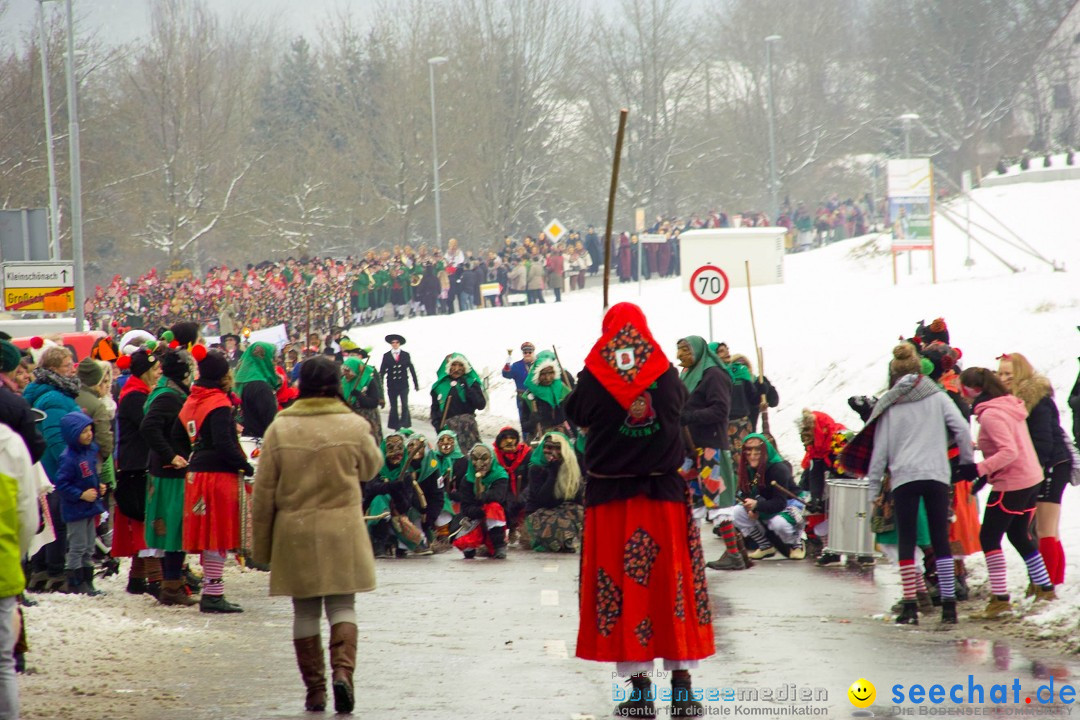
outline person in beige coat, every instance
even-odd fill
[[[341,371],[331,358],[317,356],[302,362],[299,380],[299,398],[291,407],[279,412],[265,434],[255,481],[253,518],[255,561],[270,564],[270,596],[291,596],[294,610],[293,636],[297,661],[307,692],[305,706],[308,711],[324,711],[326,702],[325,664],[320,628],[323,607],[330,623],[329,650],[335,711],[349,713],[354,707],[353,678],[357,648],[355,594],[375,589],[374,555],[363,516],[361,484],[375,477],[383,461],[366,420],[352,412],[340,397]]]

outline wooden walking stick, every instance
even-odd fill
[[[628,113],[628,108],[621,108],[614,155],[605,232],[604,260],[603,299],[605,312],[609,306],[609,288],[611,264],[611,240],[615,202],[622,147]]]
[[[447,392],[442,416],[439,427],[439,432],[445,429],[445,424],[450,402],[450,393],[457,386],[457,381],[451,381],[449,390]]]
[[[744,261],[746,277],[746,284],[748,296],[748,302],[751,320],[755,349],[755,354],[758,361],[758,379],[759,387],[762,383],[763,377],[762,362],[763,364],[763,354],[758,342],[755,317],[752,300],[751,280],[749,260]],[[761,395],[761,403],[764,408],[761,412],[763,424],[763,434],[771,436],[768,426],[767,401],[764,391]]]

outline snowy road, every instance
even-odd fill
[[[507,561],[464,560],[455,552],[432,557],[378,561],[379,590],[359,597],[360,647],[356,681],[358,715],[400,718],[568,718],[608,715],[612,704],[611,666],[575,660],[577,556],[547,556],[515,550]],[[841,569],[817,569],[808,561],[770,560],[747,572],[709,575],[718,641],[717,652],[693,675],[697,687],[758,694],[758,701],[708,702],[717,715],[737,707],[769,710],[793,704],[765,702],[766,692],[810,692],[823,700],[798,705],[818,708],[816,715],[850,717],[846,688],[861,676],[878,685],[877,716],[890,715],[889,688],[896,683],[966,683],[969,672],[986,687],[1019,679],[1025,693],[1033,693],[1049,671],[1068,683],[1080,667],[1003,637],[996,643],[985,626],[962,618],[980,602],[961,604],[961,625],[941,632],[934,618],[918,629],[897,627],[879,616],[896,597],[895,568],[882,566],[876,578]],[[128,597],[116,577],[101,583],[111,594],[98,599],[40,595],[41,605],[27,612],[33,653],[27,658],[34,673],[21,679],[25,718],[184,718],[302,718],[302,690],[291,647],[289,600],[266,597],[267,575],[229,567],[226,594],[247,609],[239,616],[208,616],[191,609],[162,608],[147,597]],[[705,543],[710,559],[719,553],[720,543],[710,537]]]

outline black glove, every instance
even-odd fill
[[[468,506],[464,511],[464,514],[471,519],[476,520],[482,520],[485,518],[483,507],[479,505]]]
[[[956,476],[959,481],[972,481],[977,479],[979,475],[976,464],[971,463],[957,465]]]
[[[987,483],[987,478],[984,476],[978,478],[972,485],[971,490],[971,494],[975,495],[985,487]]]
[[[255,468],[248,463],[242,470],[245,477],[252,477],[255,473]]]

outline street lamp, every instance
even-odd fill
[[[905,157],[911,157],[910,140],[910,131],[911,123],[920,119],[919,115],[915,113],[906,113],[898,117],[903,122],[904,136]]]
[[[42,74],[42,87],[45,121],[47,159],[49,184],[50,220],[50,259],[54,261],[60,260],[59,214],[55,166],[54,144],[51,111],[51,97],[49,81],[48,52],[44,13],[44,0],[40,0],[38,17],[39,45]]]
[[[442,56],[428,58],[430,89],[432,129],[433,165],[436,236],[436,245],[441,251],[441,221],[440,198],[439,167],[437,145],[437,131],[434,76],[434,67],[447,63],[449,58]]]
[[[769,173],[770,211],[774,226],[778,221],[779,213],[778,188],[776,162],[774,105],[772,75],[772,59],[771,48],[772,44],[781,40],[781,36],[773,34],[764,38],[766,52],[767,74],[768,128],[769,150]]]

